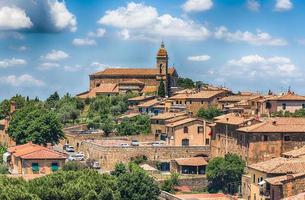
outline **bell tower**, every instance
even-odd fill
[[[168,57],[167,50],[165,48],[164,41],[163,43],[162,41],[161,46],[157,54],[156,60],[157,62],[156,61],[156,66],[160,75],[165,76],[168,74]]]

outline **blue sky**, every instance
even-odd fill
[[[89,74],[107,67],[155,67],[155,55],[163,39],[170,56],[170,65],[174,65],[180,76],[204,81],[211,84],[229,87],[234,91],[253,91],[266,92],[270,89],[276,92],[286,91],[289,86],[295,91],[301,94],[305,94],[304,84],[305,64],[304,50],[305,46],[305,3],[299,0],[167,0],[115,1],[97,0],[0,0],[0,99],[11,97],[17,93],[34,97],[46,98],[50,93],[57,91],[61,94],[67,93],[76,94],[87,90],[89,86]]]

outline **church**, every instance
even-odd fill
[[[166,96],[171,96],[172,93],[171,88],[177,86],[177,82],[178,76],[176,69],[168,66],[168,55],[167,51],[163,42],[157,53],[156,60],[156,66],[153,68],[106,68],[105,70],[97,72],[93,74],[89,75],[90,79],[90,86],[89,91],[76,95],[81,98],[88,98],[95,97],[99,95],[107,95],[124,94],[130,92],[134,93],[138,93],[139,95],[156,94],[161,80],[164,83]]]

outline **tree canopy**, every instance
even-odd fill
[[[18,110],[13,114],[8,131],[10,137],[18,144],[23,144],[32,141],[33,143],[46,145],[48,143],[57,144],[64,136],[62,131],[62,127],[55,113],[46,109],[42,107],[33,105],[29,105],[22,108]]]
[[[130,171],[123,173],[118,176],[113,176],[106,174],[99,174],[97,171],[88,169],[75,171],[60,171],[43,177],[28,181],[24,181],[23,179],[9,178],[5,176],[0,176],[0,199],[3,200],[77,200],[125,200],[129,199],[138,200],[158,200],[159,188],[154,182],[152,178],[147,175],[143,170],[133,167]]]
[[[203,108],[200,108],[197,114],[198,117],[203,118],[207,120],[211,120],[215,117],[220,116],[222,113],[222,111],[214,107],[210,107],[206,109],[202,107]]]
[[[208,164],[206,172],[209,183],[210,181],[209,188],[210,192],[216,192],[220,190],[224,191],[225,192],[234,193],[236,192],[241,181],[241,177],[244,171],[245,165],[245,161],[242,160],[240,156],[234,154],[228,153],[230,154],[226,154],[224,158],[220,157],[216,157],[210,160]]]
[[[138,116],[131,118],[125,118],[121,123],[117,125],[117,131],[119,135],[130,135],[145,134],[150,132],[150,120],[149,116],[145,115],[138,115]]]

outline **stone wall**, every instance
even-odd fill
[[[84,141],[80,143],[79,150],[84,152],[87,158],[98,160],[103,170],[111,170],[114,168],[115,164],[120,162],[127,163],[129,162],[131,158],[139,156],[145,156],[151,161],[164,161],[168,162],[171,160],[178,158],[200,156],[210,156],[210,146],[198,146],[180,147],[162,146],[158,147],[148,146],[141,146],[135,147],[131,146],[127,147],[107,146],[103,146],[89,141]]]

